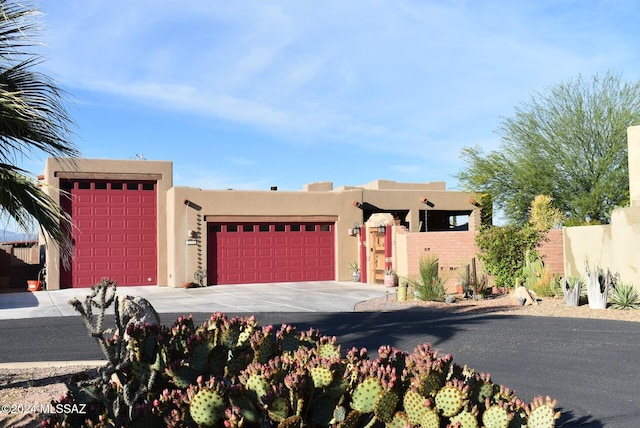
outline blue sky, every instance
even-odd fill
[[[626,80],[640,80],[640,8],[628,0],[470,1],[212,1],[116,0],[104,1],[42,0],[45,70],[74,98],[69,110],[77,124],[75,141],[86,158],[130,159],[141,153],[146,159],[174,161],[174,185],[216,189],[266,189],[300,190],[306,182],[333,181],[335,186],[364,184],[377,178],[409,182],[446,181],[450,189],[458,187],[454,175],[465,166],[459,157],[461,147],[479,145],[488,150],[496,149],[501,141],[495,131],[501,118],[512,114],[515,106],[549,86],[577,76],[615,71]],[[24,166],[38,175],[44,168],[44,158],[25,160]]]

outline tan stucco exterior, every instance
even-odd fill
[[[173,167],[171,162],[165,161],[125,160],[70,159],[50,158],[46,161],[42,182],[44,191],[60,204],[60,179],[69,178],[121,180],[156,180],[158,208],[157,226],[158,232],[157,241],[158,268],[157,273],[158,283],[162,284],[167,282],[166,270],[167,246],[166,226],[167,222],[167,193],[173,184]],[[55,290],[60,288],[60,280],[61,266],[59,249],[54,245],[46,245],[47,278],[47,289]]]
[[[379,210],[385,212],[388,219],[405,224],[410,231],[419,231],[421,227],[421,211],[428,210],[449,211],[469,214],[469,230],[478,230],[480,226],[480,209],[469,201],[473,193],[446,190],[445,182],[423,183],[403,183],[387,180],[379,180],[363,185],[334,188],[331,182],[309,183],[299,191],[259,190],[209,190],[187,187],[174,187],[172,181],[172,163],[167,161],[86,159],[73,161],[51,158],[46,163],[43,182],[48,193],[59,201],[57,190],[62,178],[115,179],[136,179],[151,178],[157,180],[158,210],[158,285],[176,287],[193,280],[193,274],[198,267],[207,272],[207,222],[249,221],[254,222],[292,222],[315,221],[329,222],[335,224],[335,280],[351,280],[348,264],[354,260],[358,260],[359,240],[350,233],[356,225],[363,224],[365,210]],[[58,250],[53,246],[47,246],[48,287],[52,289],[60,288],[60,259]],[[394,219],[390,213],[402,213],[402,218]]]

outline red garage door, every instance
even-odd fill
[[[334,223],[218,223],[208,225],[208,283],[225,284],[334,280]]]
[[[71,214],[75,227],[72,232],[73,246],[73,258],[69,269],[63,268],[61,274],[61,287],[91,287],[105,277],[116,281],[121,286],[157,284],[157,264],[157,222],[156,183],[151,181],[63,180],[60,185],[70,196],[61,198],[61,204],[65,210]]]

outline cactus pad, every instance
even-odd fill
[[[394,413],[392,418],[389,422],[385,423],[385,428],[405,428],[411,425],[408,417],[406,413],[402,411],[398,411]]]
[[[456,415],[462,408],[464,403],[464,393],[458,388],[452,385],[447,385],[439,390],[435,398],[436,405],[443,415],[449,417]]]
[[[486,428],[508,428],[509,423],[512,418],[507,411],[502,407],[498,405],[492,405],[485,410],[482,416],[482,422]]]
[[[315,387],[318,388],[328,387],[333,381],[333,374],[329,368],[323,367],[314,367],[310,370],[310,374],[313,381]]]
[[[358,384],[352,395],[351,407],[356,410],[362,413],[369,413],[374,411],[375,404],[383,390],[380,380],[376,378],[370,377],[365,379],[362,383]]]
[[[211,426],[215,424],[222,416],[224,407],[225,406],[223,397],[218,392],[213,390],[203,389],[197,393],[191,402],[190,407],[190,412],[191,416],[196,423],[200,425]]]
[[[477,417],[473,413],[466,410],[463,410],[456,415],[450,418],[450,425],[457,426],[454,424],[459,424],[458,426],[461,428],[478,428],[478,424]],[[489,428],[488,426],[484,428]]]
[[[552,400],[548,396],[544,401],[542,397],[536,397],[531,405],[531,409],[528,413],[528,419],[527,428],[551,428],[555,426],[555,420],[560,417],[560,413],[555,411],[554,409],[557,404],[557,400]]]
[[[408,390],[405,394],[403,401],[403,405],[411,425],[420,425],[422,416],[427,409],[427,407],[425,404],[426,398],[417,392],[413,390]]]
[[[440,417],[435,409],[427,409],[423,414],[420,420],[420,426],[423,428],[440,428]]]
[[[287,399],[283,397],[278,397],[270,403],[267,409],[268,415],[273,421],[280,422],[287,418],[289,414],[289,403]]]
[[[398,403],[399,399],[397,392],[390,390],[384,390],[376,401],[374,409],[374,413],[377,419],[383,422],[388,422],[392,420],[396,407]]]

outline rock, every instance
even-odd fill
[[[450,304],[457,302],[455,296],[451,295],[447,295],[445,299],[445,303]]]
[[[121,321],[126,330],[129,325],[143,325],[147,323],[158,325],[160,324],[160,317],[149,301],[139,296],[120,296],[118,299],[118,307]],[[126,334],[124,339],[128,338]]]
[[[519,304],[519,299],[524,299],[524,305],[532,305],[537,302],[527,288],[523,286],[518,286],[520,287],[515,288],[513,295],[514,300],[514,304]]]

